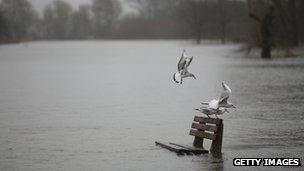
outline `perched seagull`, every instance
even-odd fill
[[[202,107],[198,109],[193,109],[196,110],[204,114],[205,114],[210,118],[209,114],[210,115],[213,115],[213,113],[216,117],[217,118],[219,117],[216,115],[221,115],[225,113],[225,112],[229,113],[229,112],[226,108],[222,109],[218,108],[220,109],[213,109]]]
[[[231,94],[231,90],[228,85],[223,82],[222,81],[222,86],[224,90],[221,94],[219,99],[218,100],[214,99],[209,102],[204,102],[201,104],[206,105],[207,105],[207,108],[214,109],[219,109],[220,107],[227,108],[237,108],[234,105],[228,102],[229,95]]]
[[[196,78],[193,74],[189,72],[187,68],[188,68],[190,64],[193,59],[193,56],[189,58],[190,57],[187,57],[185,49],[184,49],[181,57],[179,61],[177,67],[178,65],[178,72],[176,72],[173,76],[173,80],[177,83],[183,84],[182,83],[183,78],[189,77],[193,77],[195,80]]]

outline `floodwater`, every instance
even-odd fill
[[[233,166],[232,161],[234,157],[301,157],[303,165],[304,147],[304,58],[296,58],[265,60],[257,58],[245,58],[235,52],[239,45],[225,45],[207,44],[197,45],[184,41],[141,41],[90,41],[34,42],[23,44],[0,45],[0,170],[153,170],[268,170],[300,170],[304,167],[269,167],[256,167],[246,168]],[[154,145],[155,140],[176,142],[182,144],[191,144],[194,138],[188,134],[194,115],[201,115],[192,109],[199,107],[201,102],[217,98],[222,90],[220,81],[225,81],[232,89],[230,101],[237,106],[237,110],[231,109],[229,114],[221,116],[224,120],[223,159],[218,161],[207,154],[196,156],[180,156]],[[172,77],[183,48],[194,57],[189,70],[196,75],[197,80],[187,78],[182,85],[173,83]],[[209,148],[209,140],[204,147]]]

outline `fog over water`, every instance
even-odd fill
[[[244,58],[234,52],[239,45],[193,44],[187,41],[143,41],[40,41],[28,43],[4,45],[0,47],[0,170],[172,170],[237,170],[232,164],[233,157],[303,157],[304,152],[304,105],[304,58],[296,58],[265,60],[254,58]],[[220,117],[224,118],[223,161],[214,160],[210,155],[190,156],[180,156],[154,145],[154,140],[169,141],[184,144],[191,144],[194,138],[188,134],[194,115],[201,115],[192,109],[199,107],[201,102],[219,97],[222,81],[226,82],[233,91],[229,100],[238,108]],[[183,48],[194,58],[189,69],[198,79],[186,79],[181,86],[173,82],[172,77]],[[251,167],[251,170],[271,170],[274,168]],[[285,166],[274,169],[286,170]]]

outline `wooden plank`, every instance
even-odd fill
[[[210,150],[213,156],[213,157],[220,158],[222,157],[221,148],[222,150],[222,143],[223,133],[223,129],[224,125],[222,124],[220,124],[218,128],[218,130],[216,134],[216,140],[212,141],[211,147]]]
[[[204,139],[199,137],[194,137],[193,146],[197,148],[203,148],[203,143]]]
[[[160,146],[169,150],[177,153],[178,154],[186,154],[184,153],[189,154],[190,152],[190,151],[182,147],[181,147],[167,143],[163,142],[155,141],[155,144]]]
[[[214,124],[218,125],[221,121],[222,119],[213,118],[209,118],[200,116],[195,116],[194,119],[195,122],[201,122]]]
[[[182,145],[170,142],[169,144],[170,144],[181,147],[188,150],[193,153],[196,154],[202,154],[210,152],[209,151],[203,148],[198,148],[191,146],[186,145]]]
[[[203,148],[203,146],[204,138],[198,137],[196,136],[194,137],[193,146],[199,148]],[[206,123],[202,122],[199,123],[201,124],[205,124],[206,126]]]
[[[210,139],[211,140],[215,140],[216,136],[216,134],[213,134],[201,131],[191,129],[189,134],[193,136],[204,138]]]
[[[196,129],[209,131],[214,132],[216,132],[218,127],[217,126],[209,125],[198,123],[192,123],[192,124],[191,128],[195,128]]]

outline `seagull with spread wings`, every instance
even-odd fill
[[[233,104],[228,102],[228,99],[231,93],[231,90],[228,85],[223,82],[222,81],[222,86],[224,90],[221,94],[219,99],[214,99],[209,102],[204,102],[201,104],[206,105],[207,105],[207,108],[214,109],[219,109],[220,107],[225,108],[236,108]]]
[[[178,65],[178,72],[174,73],[173,78],[173,80],[177,83],[178,83],[182,84],[183,78],[192,77],[195,79],[197,78],[193,74],[188,71],[188,68],[193,59],[193,55],[192,57],[187,57],[185,49],[184,49],[181,57],[179,61],[177,67]]]

